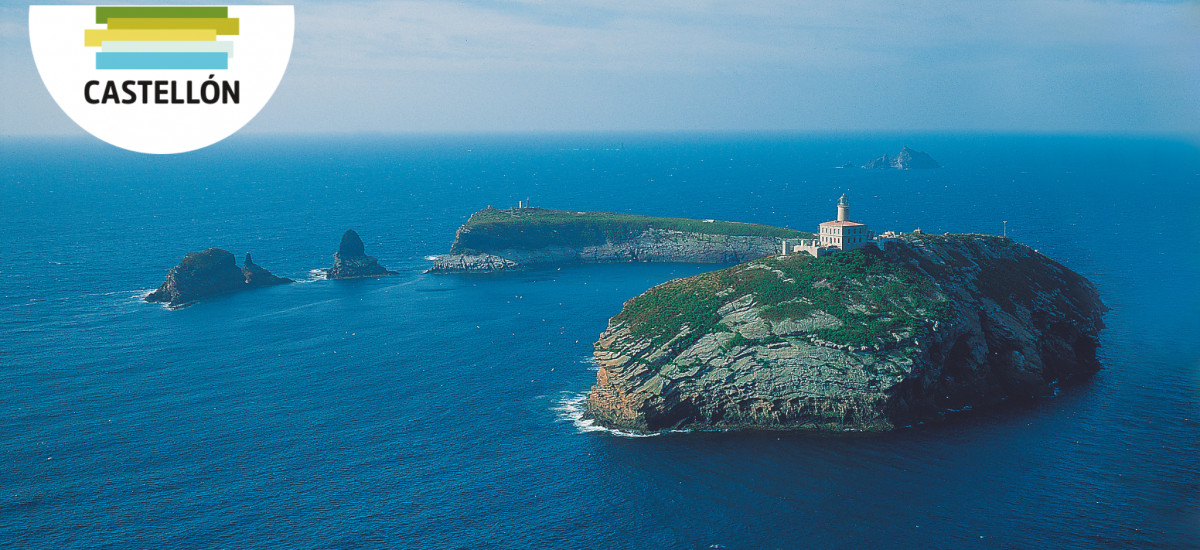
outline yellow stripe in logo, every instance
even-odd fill
[[[215,41],[217,34],[215,29],[135,29],[85,29],[85,47],[100,47],[104,41]]]
[[[239,19],[235,18],[120,18],[110,17],[107,24],[109,29],[214,29],[217,35],[239,35]]]

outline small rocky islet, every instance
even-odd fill
[[[900,170],[916,170],[941,168],[940,164],[927,153],[904,146],[898,154],[894,155],[883,154],[860,167],[864,169],[879,170],[895,169]],[[853,167],[852,163],[847,163],[843,168]]]
[[[276,276],[266,269],[254,263],[249,252],[245,256],[243,266],[239,269],[231,252],[217,248],[210,248],[203,251],[188,253],[179,264],[170,269],[163,284],[143,299],[148,302],[166,303],[172,309],[188,306],[203,299],[245,290],[295,282],[291,279]],[[381,267],[376,259],[365,254],[365,247],[359,235],[353,230],[348,230],[343,236],[334,257],[333,267],[320,270],[326,279],[351,279],[394,275],[398,273]]]
[[[359,235],[353,229],[345,231],[341,239],[338,250],[334,255],[334,267],[324,269],[323,273],[326,279],[351,279],[398,275],[398,273],[382,267],[375,258],[365,254],[365,246]]]
[[[242,268],[238,267],[231,252],[217,248],[210,248],[203,251],[189,253],[174,267],[170,269],[163,284],[144,298],[148,302],[162,302],[173,308],[183,307],[204,298],[255,288],[291,283],[291,279],[276,276],[253,262],[248,252],[245,257]]]

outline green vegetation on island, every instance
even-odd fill
[[[593,346],[598,368],[596,384],[589,393],[586,416],[601,425],[625,430],[734,429],[888,430],[940,417],[942,411],[993,406],[1008,400],[1053,395],[1059,383],[1085,377],[1099,368],[1096,353],[1104,306],[1090,281],[1030,248],[1000,236],[911,234],[886,241],[883,246],[841,251],[817,258],[804,254],[767,256],[725,269],[664,283],[626,302]]]
[[[791,239],[796,238],[813,238],[814,234],[790,229],[749,223],[648,216],[618,213],[565,211],[539,208],[521,208],[499,209],[489,207],[474,213],[459,230],[451,252],[457,254],[468,254],[499,250],[534,250],[552,246],[577,247],[626,242],[637,238],[649,230],[661,230],[713,235],[766,237]]]
[[[902,264],[887,261],[877,249],[862,249],[816,258],[806,255],[773,256],[736,266],[662,284],[628,301],[613,321],[628,323],[628,329],[635,337],[648,339],[656,346],[669,342],[674,351],[685,349],[707,334],[731,331],[720,324],[719,308],[750,294],[767,322],[802,320],[816,314],[826,314],[840,321],[837,325],[815,328],[811,335],[831,343],[862,346],[894,342],[894,334],[914,334],[930,320],[947,321],[953,313],[949,302],[928,277]],[[741,334],[734,333],[731,345],[752,343],[767,344],[772,342],[745,342]]]
[[[977,284],[981,294],[996,302],[1005,312],[1014,313],[1021,307],[1030,311],[1038,309],[1038,289],[1055,287],[1059,278],[1064,278],[1069,284],[1055,299],[1055,308],[1066,308],[1068,300],[1082,302],[1088,300],[1089,284],[1082,277],[1048,257],[1043,261],[1050,266],[1009,258],[996,258],[991,261],[991,268],[980,272]],[[987,237],[975,234],[916,234],[908,236],[911,241],[921,246],[933,246],[946,251],[940,263],[919,256],[920,268],[936,277],[948,277],[956,271],[975,267],[975,261],[970,257],[979,253],[993,239],[1001,239],[993,236]],[[1005,237],[1001,242],[1011,244]]]

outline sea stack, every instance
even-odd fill
[[[245,284],[252,288],[262,287],[295,282],[290,279],[276,276],[264,268],[253,263],[250,253],[247,253],[243,262],[242,272]]]
[[[365,254],[365,246],[357,233],[352,229],[346,231],[343,235],[337,252],[333,255],[334,259],[334,267],[323,270],[327,279],[347,279],[386,276],[399,274],[381,266],[376,259]]]
[[[145,297],[146,302],[164,302],[173,308],[183,307],[203,298],[247,289],[293,282],[292,280],[275,276],[265,269],[253,263],[247,254],[244,268],[238,269],[232,253],[218,248],[210,248],[200,252],[187,253],[182,261],[169,271],[163,284],[155,291]]]

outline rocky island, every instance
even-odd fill
[[[763,258],[726,269],[664,283],[626,302],[593,347],[599,370],[586,404],[586,416],[607,427],[639,431],[678,429],[783,429],[884,431],[938,417],[943,412],[1053,394],[1057,385],[1097,371],[1097,335],[1105,308],[1092,284],[1080,275],[1027,247],[1000,236],[907,234],[881,245],[816,257],[802,254]]]
[[[475,213],[457,231],[449,254],[436,256],[428,273],[476,273],[519,270],[542,265],[579,263],[658,262],[702,263],[737,263],[777,253],[784,239],[811,238],[812,234],[794,230],[749,223],[658,217],[614,213],[567,211],[527,207],[503,209],[489,207]]]
[[[326,279],[352,279],[395,275],[399,273],[387,269],[381,266],[376,259],[365,254],[365,246],[358,234],[353,229],[345,231],[341,239],[338,250],[334,255],[334,263],[333,267],[322,270]]]
[[[203,251],[186,254],[182,261],[168,272],[165,282],[156,290],[145,297],[146,302],[164,302],[173,308],[183,307],[203,298],[238,291],[294,282],[290,279],[275,276],[265,269],[253,263],[250,254],[246,254],[243,267],[239,269],[232,253],[218,248],[210,248]]]
[[[905,146],[895,157],[885,154],[861,166],[865,169],[895,169],[904,170],[941,168],[940,164],[925,152],[917,151]]]

